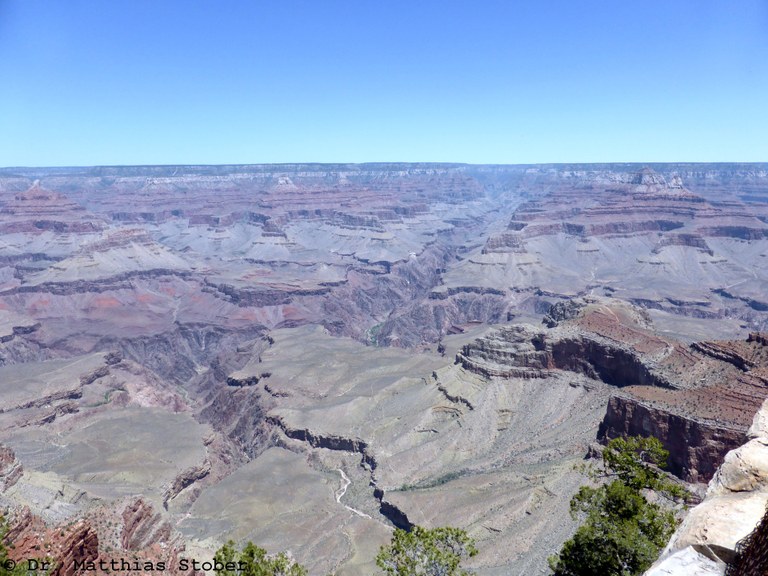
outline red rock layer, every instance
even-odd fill
[[[180,570],[179,563],[183,550],[179,536],[174,533],[169,523],[161,518],[147,502],[140,498],[126,506],[121,515],[108,508],[99,508],[91,512],[87,518],[61,526],[48,526],[26,507],[19,510],[9,519],[9,530],[3,541],[9,549],[9,557],[20,566],[28,566],[30,561],[51,561],[51,576],[74,576],[78,574],[92,574],[104,576],[114,573],[112,565],[119,567],[129,563],[131,574],[144,574],[161,573],[195,576],[200,573],[189,570]],[[118,546],[110,545],[110,537],[106,534],[117,523],[122,537]],[[161,564],[166,567],[162,571],[156,568]],[[144,569],[151,564],[154,570]]]

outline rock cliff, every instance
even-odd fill
[[[612,396],[609,401],[605,417],[601,425],[599,436],[606,439],[621,436],[644,435],[658,437],[669,452],[669,470],[678,476],[691,482],[700,482],[709,480],[715,473],[726,454],[745,440],[745,430],[740,427],[729,427],[725,424],[712,421],[698,420],[690,415],[675,414],[665,410],[645,405],[631,397]]]
[[[646,576],[704,574],[724,574],[726,564],[732,562],[736,556],[737,544],[754,530],[765,514],[768,500],[768,406],[767,400],[756,415],[748,432],[745,444],[729,452],[709,484],[703,502],[691,510],[672,538],[663,556],[652,569],[648,571]],[[680,558],[688,558],[688,562],[683,564]]]
[[[728,452],[743,443],[752,414],[760,407],[768,389],[768,350],[760,334],[752,333],[744,341],[712,342],[694,342],[686,349],[679,349],[664,362],[667,373],[676,377],[673,389],[658,389],[646,387],[630,387],[613,396],[609,401],[606,416],[600,428],[600,437],[605,438],[634,434],[653,435],[660,438],[670,452],[670,465],[673,472],[689,481],[698,482],[709,480]]]

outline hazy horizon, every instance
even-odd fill
[[[715,165],[768,166],[768,161],[680,161],[646,162],[640,161],[618,162],[606,161],[584,162],[545,162],[525,163],[459,162],[417,161],[405,161],[317,162],[313,161],[301,162],[260,162],[238,163],[188,163],[150,164],[109,164],[79,165],[54,165],[0,166],[0,171],[19,170],[57,170],[143,168],[172,168],[177,167],[196,168],[260,167],[283,166],[287,167],[296,166],[372,166],[405,165],[441,166],[450,167],[458,166],[477,167],[523,167],[527,166],[536,167],[550,166],[555,167],[580,166],[628,166],[637,167],[703,165]]]

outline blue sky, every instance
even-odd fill
[[[529,1],[209,0],[0,0],[0,166],[209,163],[417,161],[500,163],[632,161],[768,161],[768,4],[766,0]]]

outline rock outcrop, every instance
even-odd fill
[[[9,548],[9,557],[23,565],[30,559],[51,559],[53,564],[52,576],[73,576],[81,572],[75,570],[75,563],[81,564],[85,562],[98,560],[99,554],[99,538],[90,523],[82,519],[65,527],[48,527],[27,508],[22,508],[10,519],[8,532],[3,540]]]
[[[151,505],[141,498],[137,498],[134,502],[127,505],[122,513],[123,527],[121,535],[121,545],[124,550],[143,550],[160,543],[168,544],[172,538],[172,528],[170,522],[159,513],[154,511]]]
[[[722,576],[724,573],[724,563],[699,552],[693,547],[690,546],[666,555],[662,560],[654,564],[654,566],[645,573],[645,576]]]
[[[87,562],[97,560],[99,552],[99,542],[96,532],[85,522],[81,521],[77,523],[58,545],[59,554],[55,555],[55,566],[52,576],[71,576],[80,572],[75,569],[76,563],[82,565]]]
[[[141,497],[125,505],[121,514],[115,514],[117,510],[102,506],[91,510],[87,517],[58,525],[47,524],[27,507],[16,510],[10,517],[8,531],[3,541],[9,549],[9,557],[24,567],[30,559],[51,561],[51,576],[74,576],[85,572],[105,576],[111,572],[112,561],[118,566],[129,561],[132,571],[149,563],[155,566],[162,564],[167,568],[161,571],[171,574],[190,574],[190,570],[179,570],[179,558],[184,549],[180,536],[171,526],[170,522]]]
[[[168,509],[168,503],[179,495],[183,491],[198,481],[203,479],[211,473],[211,465],[210,461],[206,459],[202,465],[189,468],[176,477],[173,483],[165,492],[163,496],[163,504],[166,510]]]
[[[0,492],[5,492],[16,483],[23,473],[23,467],[16,457],[12,449],[4,445],[0,444]]]
[[[695,418],[695,414],[673,413],[666,409],[646,405],[629,396],[612,396],[609,400],[605,418],[598,433],[600,438],[608,439],[619,436],[631,436],[636,435],[653,436],[662,440],[664,446],[669,452],[669,470],[678,476],[692,482],[706,481],[714,475],[726,454],[745,440],[745,430],[738,425]]]
[[[726,563],[733,562],[736,556],[737,544],[752,532],[766,513],[768,501],[768,401],[766,401],[756,415],[747,433],[747,443],[729,452],[708,486],[704,501],[691,510],[673,536],[661,560],[647,575],[673,574],[681,576],[693,573],[673,564],[671,558],[684,554],[694,559],[691,565],[703,570],[703,566],[717,565],[719,571],[711,573],[723,574]],[[661,567],[674,566],[674,570],[663,572]]]
[[[677,347],[662,364],[667,374],[674,375],[675,383],[671,389],[632,386],[620,391],[610,399],[605,417],[600,429],[600,436],[606,439],[624,435],[653,435],[660,438],[670,452],[670,464],[672,472],[692,482],[709,481],[727,453],[743,443],[752,414],[760,407],[768,389],[768,348],[762,343],[763,337],[755,332],[743,341],[713,342],[694,342],[686,349]]]

